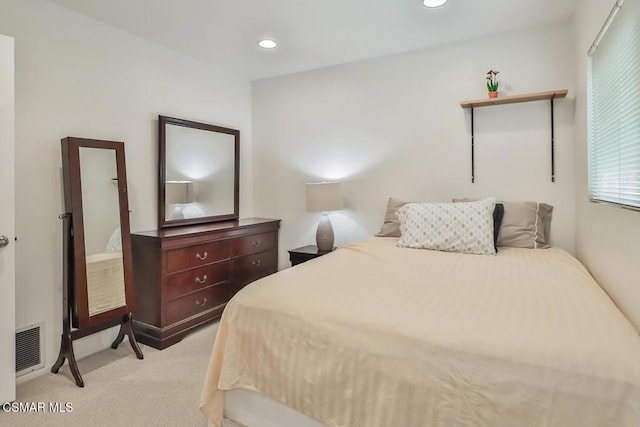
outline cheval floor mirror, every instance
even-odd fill
[[[126,335],[138,359],[143,359],[143,355],[136,341],[132,325],[132,313],[134,305],[134,292],[124,143],[69,137],[62,140],[62,157],[65,213],[59,216],[63,223],[63,319],[61,345],[58,359],[50,371],[58,373],[66,358],[77,387],[84,387],[84,383],[74,356],[73,341],[120,324],[120,331],[110,347],[117,348]]]

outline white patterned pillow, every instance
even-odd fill
[[[397,245],[404,247],[476,254],[495,254],[493,235],[493,213],[495,205],[495,198],[490,198],[475,202],[451,203],[408,203],[397,211],[400,222],[401,237]]]

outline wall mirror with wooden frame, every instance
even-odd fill
[[[192,224],[206,223],[238,219],[239,211],[239,131],[234,129],[159,115],[159,169],[158,224],[160,228]]]
[[[61,216],[64,226],[63,247],[63,331],[60,354],[51,372],[56,373],[67,358],[77,385],[82,387],[84,383],[78,370],[73,352],[73,340],[78,339],[110,327],[120,325],[120,332],[111,346],[116,349],[126,334],[137,357],[143,359],[132,329],[132,314],[134,306],[134,288],[124,146],[122,142],[107,141],[68,137],[62,140],[62,154],[65,213]]]

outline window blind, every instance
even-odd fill
[[[588,54],[589,168],[589,200],[613,203],[640,209],[640,0],[618,0]]]

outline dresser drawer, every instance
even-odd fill
[[[229,258],[230,248],[229,240],[221,240],[212,242],[168,251],[166,265],[167,273],[175,272],[191,268],[205,265]]]
[[[175,274],[168,277],[166,282],[165,297],[167,300],[171,300],[187,293],[213,285],[228,281],[230,277],[230,265],[229,261],[223,261],[217,263]]]
[[[234,289],[237,290],[246,284],[277,271],[277,248],[272,250],[234,259],[232,262],[232,270]]]
[[[267,251],[277,246],[277,233],[273,232],[269,232],[267,233],[262,233],[234,239],[232,245],[232,256],[235,257],[253,254],[255,253]]]
[[[166,312],[167,322],[170,324],[176,323],[198,314],[212,309],[227,302],[230,297],[230,286],[227,282],[209,287],[194,293],[181,297],[166,304]]]

